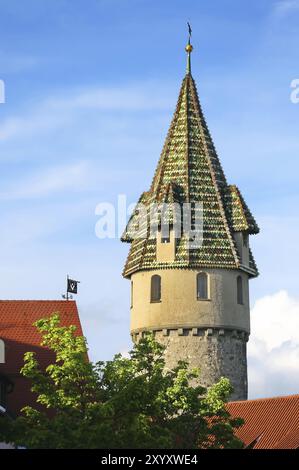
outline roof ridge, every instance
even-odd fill
[[[11,302],[9,303],[18,302],[40,302],[38,303],[45,302],[43,303],[50,302],[72,303],[76,303],[76,300],[71,300],[65,301],[67,300],[63,300],[57,299],[59,300],[51,299],[44,299],[40,300],[36,299],[2,299],[1,301],[0,299],[0,303],[6,303]]]
[[[182,83],[179,94],[173,117],[168,131],[164,143],[160,156],[158,163],[151,185],[149,192],[151,193],[154,192],[156,179],[157,181],[156,193],[158,193],[159,188],[161,185],[161,181],[164,173],[164,169],[163,162],[166,162],[169,155],[167,152],[171,143],[171,138],[173,137],[173,133],[175,129],[175,125],[177,124],[179,112],[181,107],[184,95],[187,91],[187,76],[185,76]]]
[[[273,397],[270,397],[258,398],[246,400],[232,401],[228,402],[228,404],[238,404],[251,402],[264,401],[268,401],[278,399],[285,399],[298,398],[299,400],[299,394],[295,394],[291,395],[281,395]]]
[[[223,201],[221,196],[217,180],[216,181],[215,171],[211,160],[209,151],[207,147],[206,141],[207,140],[203,139],[203,143],[205,150],[206,155],[205,155],[209,165],[212,179],[215,189],[220,210],[222,217],[223,222],[228,236],[233,254],[237,267],[241,264],[237,253],[235,243],[232,236],[230,228],[228,224],[226,213],[224,207]],[[190,76],[192,85],[193,85],[193,90],[191,86],[191,95],[196,94],[193,97],[196,105],[196,109],[198,113],[198,123],[202,124],[201,123],[202,119],[203,119],[205,123],[205,119],[199,103],[199,100],[196,87],[194,80],[192,76]],[[218,160],[218,156],[215,149],[214,150]],[[227,186],[227,183],[225,178],[225,182]],[[225,176],[223,172],[224,179]]]

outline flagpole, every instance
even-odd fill
[[[66,298],[67,302],[69,300],[68,291],[68,285],[69,275],[67,275],[67,287]]]

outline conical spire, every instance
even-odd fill
[[[159,263],[156,259],[156,240],[146,238],[131,240],[128,232],[124,232],[123,241],[133,242],[131,248],[124,271],[124,276],[130,276],[133,272],[143,269],[174,268],[199,268],[204,267],[233,269],[240,268],[241,263],[235,243],[233,235],[235,228],[233,217],[236,212],[232,210],[232,199],[230,191],[201,108],[195,83],[191,73],[191,64],[190,55],[192,51],[192,46],[190,41],[191,29],[189,25],[189,40],[186,48],[187,56],[187,73],[182,83],[176,108],[165,142],[150,190],[142,195],[142,204],[160,203],[170,198],[169,191],[174,192],[175,199],[182,205],[187,202],[193,203],[198,202],[203,203],[204,233],[203,247],[191,250],[187,247],[188,241],[183,237],[177,241],[176,254],[176,260],[170,263]],[[253,259],[251,259],[252,275],[257,274]],[[249,222],[248,227],[253,227],[254,219]],[[256,225],[252,234],[259,230]]]

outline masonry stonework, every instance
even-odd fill
[[[176,366],[178,360],[183,360],[188,361],[191,368],[200,368],[200,384],[207,387],[213,385],[222,377],[228,377],[234,389],[234,391],[230,398],[232,400],[243,400],[247,399],[247,370],[246,347],[248,337],[247,333],[235,331],[210,329],[204,330],[197,329],[183,329],[183,334],[179,334],[178,330],[171,330],[167,332],[159,331],[155,331],[155,339],[166,347],[165,354],[166,367],[171,369]]]
[[[190,368],[197,368],[200,372],[199,382],[203,387],[208,387],[216,383],[222,377],[228,377],[234,390],[230,398],[232,400],[246,400],[248,392],[247,369],[247,356],[246,352],[249,335],[243,331],[219,329],[181,328],[177,330],[159,330],[153,331],[155,339],[165,347],[165,359],[166,369],[170,369],[175,368],[179,360],[187,361]],[[144,333],[132,334],[133,341],[137,343]]]

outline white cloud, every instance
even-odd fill
[[[48,99],[46,102],[48,106],[54,109],[85,109],[114,110],[134,110],[132,111],[147,110],[167,109],[174,104],[168,99],[167,94],[159,92],[160,84],[154,86],[150,83],[140,84],[132,85],[121,88],[116,87],[112,88],[97,87],[79,91],[74,90],[69,94],[68,98],[57,97]]]
[[[249,375],[249,381],[250,397],[273,396],[287,394],[294,394],[299,392],[299,299],[290,297],[288,293],[284,290],[271,295],[266,296],[256,302],[251,313],[251,336],[248,347]]]
[[[24,264],[29,270],[33,259],[30,253],[30,247],[34,247],[39,242],[43,243],[43,247],[46,253],[50,250],[51,244],[47,242],[47,238],[58,233],[60,234],[66,231],[70,234],[73,226],[89,216],[92,208],[90,201],[85,200],[80,202],[76,201],[69,203],[63,203],[60,201],[50,204],[49,203],[33,205],[30,207],[24,207],[17,209],[9,210],[1,215],[0,245],[5,248],[2,253],[2,261],[4,256],[8,256],[13,257],[18,247],[21,246],[23,251]]]
[[[168,109],[173,107],[173,100],[170,86],[166,84],[159,85],[152,83],[135,84],[121,88],[95,87],[84,89],[76,89],[69,91],[66,90],[58,96],[52,96],[41,101],[34,107],[19,115],[9,116],[0,123],[0,141],[7,141],[16,138],[32,136],[44,132],[52,131],[68,125],[74,121],[80,114],[83,110],[115,111],[138,111],[161,110]]]
[[[283,290],[273,295],[266,296],[256,302],[252,311],[252,317],[251,321],[255,339],[258,339],[263,341],[268,352],[280,346],[287,341],[294,341],[299,343],[299,299],[291,298],[286,291]]]
[[[30,55],[19,55],[17,56],[0,51],[1,73],[19,73],[37,66],[46,61],[44,60],[46,59]]]
[[[284,16],[299,9],[299,0],[281,0],[277,2],[276,2],[274,6],[274,13],[278,16]]]
[[[46,109],[45,111],[39,110],[35,110],[29,115],[19,117],[17,116],[10,117],[6,119],[1,123],[0,130],[0,141],[6,141],[12,138],[17,137],[31,136],[38,133],[50,130],[56,129],[56,128],[66,124],[67,122],[66,120],[67,116],[59,114],[51,115],[47,114]]]
[[[27,199],[44,197],[48,196],[52,193],[56,193],[65,190],[78,190],[87,188],[91,175],[91,170],[90,170],[87,162],[83,161],[67,165],[50,168],[37,173],[25,181],[22,177],[22,182],[15,184],[7,190],[0,193],[0,200],[6,200]]]

